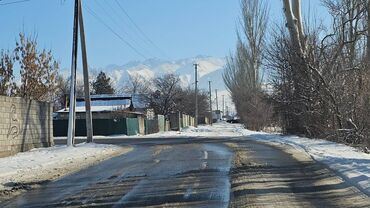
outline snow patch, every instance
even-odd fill
[[[83,143],[75,146],[77,147],[57,146],[46,148],[42,148],[34,149],[28,152],[19,153],[13,156],[2,158],[0,158],[0,191],[13,188],[5,184],[35,182],[39,181],[52,180],[58,178],[66,174],[77,171],[94,164],[99,161],[109,158],[113,156],[131,151],[131,148],[125,148],[113,145],[107,145],[90,143],[90,144]]]

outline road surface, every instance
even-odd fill
[[[317,163],[305,155],[292,151],[263,144],[241,137],[233,138],[169,138],[137,139],[115,139],[115,143],[134,146],[134,150],[128,154],[116,157],[84,170],[65,177],[57,181],[47,183],[37,189],[29,191],[10,200],[0,205],[0,207],[370,207],[370,197],[362,193],[355,187],[350,185],[324,166]]]

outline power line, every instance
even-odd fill
[[[165,56],[168,58],[168,56],[163,52],[164,51],[160,49],[140,28],[130,16],[119,2],[120,1],[115,0],[115,1],[119,7],[125,15],[126,16],[127,16],[129,20],[139,32],[146,40],[147,41],[163,54]]]
[[[132,49],[132,50],[145,59],[147,59],[147,57],[136,49],[134,46],[127,41],[112,28],[109,25],[105,23],[103,19],[102,19],[91,9],[85,5],[84,7],[85,7],[90,14],[100,22],[109,30],[119,39],[126,45]]]
[[[117,7],[110,4],[111,1],[105,0],[106,5],[115,13],[117,17],[121,19],[120,23],[123,23],[124,27],[123,28],[127,26],[128,27],[131,29],[130,31],[134,32],[136,37],[140,39],[140,44],[138,43],[135,45],[142,46],[141,44],[147,44],[146,45],[149,47],[142,47],[146,52],[150,53],[154,58],[155,56],[155,54],[158,53],[158,52],[163,54],[163,52],[152,44],[145,38],[135,26],[131,17],[131,23],[126,20],[128,19],[123,16],[122,15],[123,12],[121,7],[119,8],[121,12],[116,11]],[[131,37],[131,39],[136,40],[130,36],[132,35],[126,33],[127,35]],[[127,15],[126,16],[128,15],[127,12],[123,14]],[[150,48],[154,50],[150,50],[148,48]],[[157,53],[152,53],[155,52]]]
[[[117,22],[112,16],[111,13],[110,13],[100,4],[99,0],[96,0],[94,1],[99,8],[100,6],[100,8],[112,21],[112,23],[113,21],[115,25],[116,23],[116,26],[120,27],[120,26]]]
[[[31,1],[29,0],[19,0],[17,1],[7,2],[1,3],[0,4],[0,6],[8,5],[21,3]],[[4,0],[0,0],[0,2],[1,2]]]
[[[131,39],[134,44],[135,45],[141,49],[141,51],[145,51],[148,54],[153,54],[148,50],[144,48],[146,47],[142,47],[139,42],[135,40],[135,38],[126,31],[121,28],[124,28],[124,26],[120,25],[116,20],[111,14],[112,14],[112,12],[108,12],[104,7],[102,4],[100,4],[98,0],[97,0],[95,1],[94,1],[99,8],[104,12],[117,27],[122,29],[123,32],[129,39]],[[109,5],[106,1],[106,5],[108,5],[111,9],[112,11],[117,12]]]

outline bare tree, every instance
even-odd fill
[[[172,112],[176,110],[176,104],[175,100],[177,95],[181,88],[180,83],[180,79],[177,75],[171,74],[165,74],[165,75],[158,77],[153,80],[153,87],[148,99],[152,108],[154,109],[156,114],[165,115],[165,116]]]
[[[262,65],[263,51],[265,44],[265,38],[268,19],[268,11],[266,2],[261,0],[245,0],[241,2],[242,9],[241,30],[238,31],[238,41],[235,55],[232,55],[228,58],[226,67],[223,76],[225,84],[230,92],[238,114],[249,129],[260,130],[269,123],[267,119],[257,119],[265,117],[267,111],[261,108],[267,108],[267,104],[262,87],[261,71]]]
[[[283,0],[284,6],[284,11],[287,22],[287,27],[289,31],[290,35],[292,39],[292,44],[296,49],[300,56],[303,57],[305,44],[305,36],[303,30],[303,26],[301,10],[301,1],[299,0]]]
[[[195,98],[195,92],[193,88],[187,87],[189,88],[185,88],[179,89],[179,90],[174,101],[175,101],[176,106],[175,107],[176,111],[179,111],[188,115],[195,116],[194,105],[195,107],[195,101],[194,96]],[[198,92],[198,115],[202,117],[208,116],[209,114],[209,97],[208,92],[201,90],[199,91]]]
[[[368,72],[370,44],[369,37],[369,0],[322,0],[332,17],[332,25],[328,25],[328,28],[313,24],[303,27],[300,0],[283,0],[286,25],[276,28],[271,35],[271,40],[267,52],[267,66],[272,69],[271,84],[273,88],[272,98],[275,104],[275,113],[279,115],[283,129],[289,133],[302,133],[308,136],[320,137],[352,144],[360,144],[369,139],[370,133],[370,122],[366,115],[370,114],[370,76]]]
[[[124,86],[122,91],[125,93],[134,94],[145,94],[149,93],[151,85],[150,81],[146,80],[147,79],[139,75],[129,75],[129,79],[125,86]]]

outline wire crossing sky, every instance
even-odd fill
[[[94,67],[104,67],[110,64],[122,64],[132,61],[139,61],[152,58],[171,60],[193,57],[200,55],[224,57],[234,50],[236,42],[236,29],[240,12],[239,0],[113,0],[83,0],[83,11],[85,19],[85,25],[89,64]],[[0,49],[9,49],[14,48],[15,40],[20,32],[24,32],[30,35],[37,35],[39,46],[52,50],[55,56],[61,63],[62,68],[69,68],[71,57],[73,12],[73,0],[0,0],[0,11],[2,19],[0,38]],[[304,10],[325,18],[324,10],[319,0],[303,1]],[[282,21],[282,4],[280,0],[269,1],[271,10],[270,19],[277,24]]]
[[[3,6],[12,4],[16,4],[31,1],[29,0],[22,0],[8,1],[0,0],[0,6]]]

